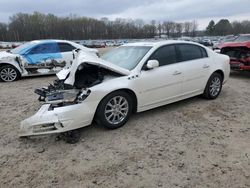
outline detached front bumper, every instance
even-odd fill
[[[28,136],[49,134],[56,133],[60,133],[76,129],[87,126],[91,124],[95,113],[95,105],[90,102],[88,103],[83,103],[72,105],[60,107],[54,109],[50,109],[50,104],[45,104],[41,107],[37,113],[30,117],[22,121],[20,127],[20,137]]]

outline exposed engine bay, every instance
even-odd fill
[[[35,93],[39,95],[38,101],[45,102],[51,103],[51,111],[54,108],[64,106],[75,104],[82,102],[91,92],[90,88],[98,84],[102,83],[105,78],[112,77],[117,77],[122,75],[117,73],[110,70],[108,70],[99,66],[86,63],[82,63],[77,69],[75,73],[75,81],[73,85],[67,84],[63,82],[68,78],[68,77],[71,72],[66,76],[66,79],[62,80],[56,79],[53,84],[46,87],[39,88],[35,90]]]

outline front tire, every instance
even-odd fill
[[[100,103],[98,107],[96,115],[97,123],[109,129],[116,129],[124,125],[128,120],[132,112],[132,100],[130,96],[130,95],[123,91],[116,91],[106,96]]]
[[[14,66],[10,65],[6,65],[1,67],[0,68],[0,80],[4,82],[10,82],[18,80],[20,78],[20,74],[19,72]]]
[[[223,81],[222,76],[218,73],[216,72],[212,74],[209,79],[207,83],[206,87],[204,91],[203,96],[208,99],[216,99],[219,95],[221,91],[222,87],[222,83]]]

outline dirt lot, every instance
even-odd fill
[[[241,74],[234,72],[217,100],[210,101],[197,97],[152,110],[138,114],[133,115],[128,123],[120,129],[109,131],[95,125],[83,128],[80,143],[70,145],[61,140],[56,140],[56,136],[48,136],[23,140],[18,138],[19,128],[19,122],[33,114],[38,110],[40,105],[37,100],[37,96],[32,92],[36,87],[46,85],[54,80],[55,76],[45,77],[28,78],[12,83],[0,83],[0,167],[0,187],[105,187],[174,187],[191,188],[212,187],[216,188],[227,187],[237,188],[250,187],[250,73]]]

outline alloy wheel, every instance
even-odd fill
[[[221,81],[218,77],[214,77],[212,81],[211,82],[210,86],[209,87],[209,91],[211,95],[212,96],[214,97],[218,95],[220,91],[221,87]]]
[[[7,68],[3,68],[0,73],[0,76],[3,81],[8,82],[14,81],[17,77],[17,73],[15,69],[10,67],[5,67]]]
[[[126,117],[128,114],[129,110],[129,106],[128,102],[126,98],[122,96],[116,96],[112,98],[111,98],[107,104],[106,103],[105,110],[105,117],[107,121],[111,124],[118,124],[122,122]]]

